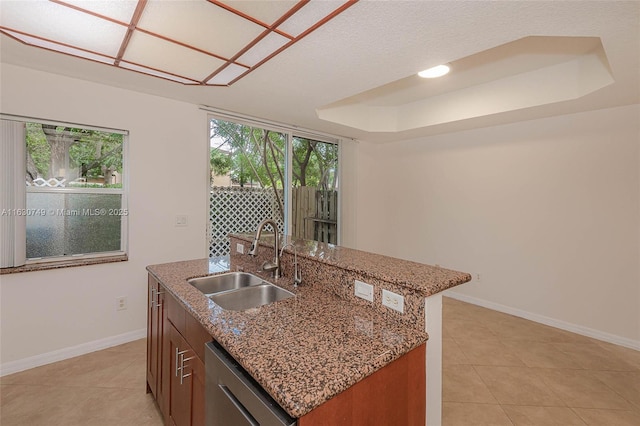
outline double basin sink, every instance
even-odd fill
[[[191,279],[187,282],[203,293],[223,309],[237,311],[245,310],[269,304],[278,301],[287,299],[295,296],[293,293],[272,284],[255,275],[244,272],[231,272],[222,274]]]

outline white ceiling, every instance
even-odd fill
[[[385,142],[568,113],[640,103],[640,1],[372,1],[362,0],[229,87],[189,86],[25,45],[4,35],[0,39],[1,61],[201,105],[205,105],[307,128],[375,142]],[[530,106],[526,102],[510,109],[448,122],[436,122],[408,130],[390,131],[363,130],[319,119],[317,109],[412,76],[416,72],[441,63],[451,63],[529,36],[597,37],[601,41],[614,82],[578,98]],[[247,11],[259,4],[261,13],[268,13],[267,2],[227,1],[233,7]],[[522,72],[518,62],[512,62],[513,74]],[[438,88],[423,91],[426,100],[431,92],[438,93]],[[273,9],[282,10],[280,2],[274,2]],[[538,83],[533,76],[530,84],[535,88]],[[443,77],[441,85],[447,86],[447,77]],[[8,0],[0,0],[0,15],[2,6]],[[180,29],[173,25],[172,30],[179,34]]]
[[[317,109],[320,118],[370,132],[401,133],[406,130],[423,129],[449,123],[461,122],[474,118],[498,115],[502,113],[581,98],[614,83],[604,50],[598,37],[566,37],[530,36],[448,63],[452,71],[444,77],[425,80],[416,74]]]
[[[356,3],[343,0],[312,2],[308,0],[282,0],[275,2],[204,0],[195,1],[159,0],[39,0],[25,1],[7,0],[2,3],[0,18],[0,32],[22,43],[146,74],[187,85],[231,85],[332,19]]]

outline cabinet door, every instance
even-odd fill
[[[168,383],[167,407],[166,420],[168,424],[179,426],[200,426],[204,424],[204,365],[187,342],[171,323],[166,323],[168,340],[166,347],[168,351],[166,354],[169,362],[170,376],[164,378]]]
[[[426,421],[426,392],[425,353],[426,347],[424,344],[404,355],[313,410],[298,420],[298,426],[324,426],[329,425],[352,426],[385,425],[424,426]]]
[[[152,393],[160,405],[162,404],[161,368],[162,360],[163,317],[164,305],[164,294],[160,285],[150,274],[148,280],[148,289],[147,342],[147,385],[148,391]]]

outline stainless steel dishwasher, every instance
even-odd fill
[[[206,344],[205,356],[206,378],[205,388],[206,392],[206,426],[292,426],[296,424],[296,419],[290,417],[277,403],[216,341]]]

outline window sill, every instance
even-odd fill
[[[0,275],[36,271],[65,268],[99,264],[120,262],[128,260],[128,255],[124,254],[118,255],[101,257],[97,257],[85,259],[64,260],[44,263],[36,263],[15,267],[0,268]]]

